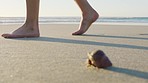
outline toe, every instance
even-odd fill
[[[73,33],[71,34],[73,35],[82,35],[84,33],[81,31],[77,31]]]
[[[9,34],[2,34],[1,36],[5,38],[7,38],[11,35]]]

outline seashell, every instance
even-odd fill
[[[109,59],[102,50],[98,50],[88,53],[88,60],[87,61],[88,65],[93,66],[99,68],[104,68],[112,66],[112,64],[110,60]]]

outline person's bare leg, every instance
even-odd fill
[[[2,37],[7,38],[17,38],[32,37],[39,37],[40,36],[39,29],[38,21],[39,7],[39,0],[26,0],[27,8],[27,14],[26,21],[23,26],[22,26],[16,30],[14,31],[10,34],[2,34]]]
[[[82,17],[79,27],[78,31],[77,31],[71,34],[74,35],[81,35],[87,31],[91,24],[97,20],[99,16],[99,15],[90,5],[87,0],[75,0],[78,5],[80,8],[82,12]]]

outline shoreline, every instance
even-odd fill
[[[104,23],[99,22],[101,23],[97,22],[96,24],[96,22],[91,25],[137,25],[144,26],[148,26],[148,23],[112,23],[108,22]],[[41,25],[45,25],[43,24],[47,25],[50,24],[48,25],[53,24],[59,24],[57,25],[64,24],[80,24],[77,22],[78,23],[74,23],[68,22],[70,23],[66,22],[55,22],[57,23],[51,22],[53,23],[38,23]],[[0,25],[20,25],[24,23],[22,23],[0,23]]]
[[[111,24],[115,25],[113,24],[118,25],[148,25],[148,17],[100,17],[99,20],[98,18],[94,24],[109,24],[113,25]],[[39,23],[42,24],[79,24],[79,23],[81,19],[81,17],[39,17]],[[16,24],[23,24],[25,21],[25,17],[0,17],[0,25],[3,24],[1,25],[5,24],[3,25]]]

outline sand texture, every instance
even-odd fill
[[[40,24],[41,37],[37,38],[31,38],[11,39],[7,39],[0,37],[0,83],[148,83],[148,25],[112,25],[96,24],[91,27],[87,33],[81,36],[72,36],[71,33],[77,29],[78,25],[76,24]],[[113,66],[106,69],[87,68],[87,65],[85,64],[87,57],[87,53],[98,49],[103,50],[112,62]],[[0,25],[0,34],[7,32],[11,32],[21,25]]]

